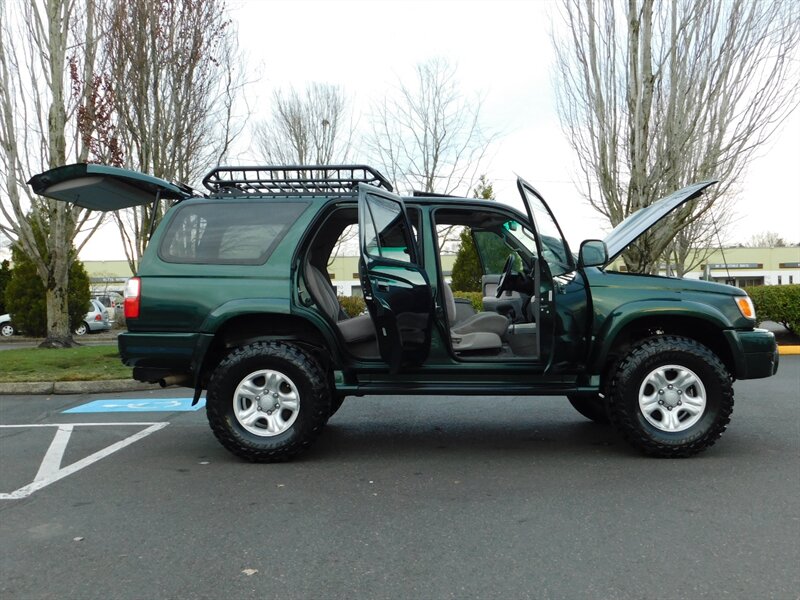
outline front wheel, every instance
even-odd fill
[[[324,370],[311,355],[294,345],[278,342],[258,342],[234,350],[217,366],[209,382],[206,404],[207,417],[212,430],[223,446],[236,455],[253,462],[278,462],[287,460],[309,447],[320,433],[330,414],[331,396]]]
[[[677,336],[664,336],[645,340],[632,347],[628,354],[618,365],[611,381],[608,410],[612,424],[631,445],[648,455],[659,457],[688,457],[712,446],[725,430],[730,419],[734,404],[732,379],[723,363],[711,350],[694,340]]]
[[[12,337],[15,333],[15,329],[13,325],[9,322],[4,322],[0,327],[0,335],[3,337]]]

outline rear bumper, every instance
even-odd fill
[[[734,358],[736,370],[735,375],[737,379],[753,379],[769,377],[777,372],[779,361],[778,347],[772,332],[762,329],[755,329],[747,331],[729,330],[725,331]]]
[[[198,365],[202,360],[213,336],[199,333],[149,333],[125,332],[118,335],[118,347],[122,361],[126,366],[134,367],[135,373],[153,372],[158,373],[196,373]]]

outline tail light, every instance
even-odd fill
[[[140,278],[134,277],[127,280],[124,292],[124,314],[126,319],[137,318],[139,317],[140,307],[141,285]]]
[[[94,319],[96,321],[102,321],[102,316],[101,314],[97,314]]]

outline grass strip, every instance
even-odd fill
[[[116,346],[84,346],[65,349],[43,349],[37,348],[6,350],[0,352],[0,383],[55,381],[92,381],[131,378],[132,369],[122,364]]]

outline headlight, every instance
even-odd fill
[[[737,305],[740,311],[743,316],[749,319],[755,320],[756,317],[755,310],[752,300],[749,296],[737,296],[735,299]]]

